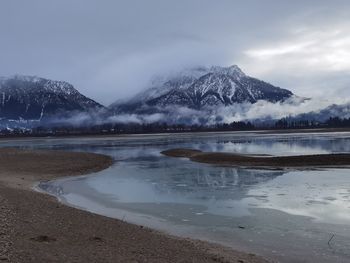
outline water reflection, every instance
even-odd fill
[[[306,216],[310,217],[317,221],[326,223],[350,225],[350,170],[346,169],[342,170],[331,170],[317,171],[299,172],[301,171],[287,173],[283,178],[279,178],[256,187],[248,192],[249,195],[266,195],[266,202],[258,204],[259,207],[276,209],[290,214]]]
[[[57,138],[43,139],[28,139],[1,141],[1,146],[28,148],[60,149],[76,151],[88,151],[106,153],[113,155],[118,155],[119,150],[123,148],[128,149],[148,149],[152,148],[160,150],[167,149],[170,147],[187,147],[196,148],[205,151],[220,151],[246,153],[261,154],[284,155],[307,154],[350,152],[350,133],[346,132],[342,133],[276,134],[272,135],[261,133],[233,132],[231,133],[210,133],[166,135],[145,135],[87,138],[69,138],[61,139]]]
[[[271,135],[255,133],[224,133],[220,134],[199,134],[135,136],[96,138],[46,139],[1,142],[1,146],[29,148],[59,149],[75,151],[86,151],[107,154],[116,159],[116,164],[105,171],[86,177],[76,177],[39,184],[41,188],[61,198],[63,202],[98,213],[122,219],[126,214],[128,221],[144,224],[164,230],[177,233],[179,227],[183,228],[183,235],[204,238],[269,256],[284,262],[348,262],[350,257],[348,246],[350,242],[350,170],[288,171],[271,171],[212,166],[208,165],[193,163],[188,160],[161,156],[160,151],[171,148],[184,147],[199,149],[205,151],[220,151],[259,154],[289,155],[344,152],[350,152],[350,133],[310,134],[281,134]],[[331,234],[336,234],[331,248],[326,244]]]
[[[149,158],[141,162],[121,162],[116,166],[92,176],[39,184],[42,189],[62,198],[72,193],[79,194],[91,199],[97,198],[103,204],[113,202],[116,207],[121,203],[127,204],[132,203],[175,204],[193,206],[201,206],[201,213],[238,217],[250,215],[249,208],[265,208],[274,209],[294,215],[308,216],[318,221],[327,223],[350,224],[350,187],[349,170],[299,171],[290,172],[284,171],[253,170],[225,167],[226,168],[195,164],[177,159],[170,161],[166,158]],[[142,211],[148,214],[155,214],[152,206],[149,211]]]
[[[284,171],[264,171],[233,168],[225,168],[194,164],[187,161],[174,160],[170,163],[168,158],[160,158],[164,161],[152,162],[148,159],[151,164],[145,167],[146,160],[143,164],[138,163],[122,162],[115,166],[94,176],[80,178],[53,182],[44,182],[40,184],[41,188],[57,196],[63,197],[71,193],[72,189],[76,193],[82,188],[87,187],[90,193],[94,192],[93,196],[98,196],[98,200],[102,195],[117,203],[137,203],[178,204],[194,206],[199,205],[203,207],[204,212],[215,211],[224,205],[231,208],[226,211],[220,211],[220,215],[240,216],[249,214],[247,204],[242,215],[242,204],[238,204],[240,200],[247,196],[248,191],[257,186],[284,174]],[[241,209],[234,209],[233,204],[234,202]],[[152,210],[147,213],[153,214]],[[228,201],[232,203],[228,206]]]

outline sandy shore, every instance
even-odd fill
[[[181,149],[172,149],[161,152],[165,155],[172,157],[184,157],[196,162],[220,165],[239,166],[245,167],[260,168],[282,169],[285,168],[309,168],[336,167],[350,167],[350,154],[333,154],[311,155],[289,156],[250,155],[244,155],[219,152],[204,152],[197,150],[179,148]]]
[[[261,258],[254,255],[239,252],[203,242],[173,237],[144,227],[130,224],[122,221],[93,214],[60,204],[55,198],[32,190],[32,185],[39,180],[47,180],[63,176],[80,175],[100,170],[106,168],[112,164],[113,160],[106,156],[87,153],[73,153],[54,151],[33,151],[9,149],[0,149],[0,262],[162,262],[267,262]]]

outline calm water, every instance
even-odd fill
[[[258,170],[211,166],[203,164],[193,163],[187,160],[162,156],[159,151],[176,147],[188,147],[209,151],[221,151],[256,154],[289,155],[350,152],[350,133],[312,134],[275,134],[271,135],[252,133],[216,133],[209,134],[157,135],[95,138],[51,139],[40,139],[2,142],[0,146],[12,146],[28,148],[62,149],[76,151],[87,151],[111,155],[117,161],[111,168],[89,176],[75,177],[39,184],[40,188],[56,196],[64,203],[97,213],[152,227],[179,235],[204,239],[252,252],[283,262],[350,262],[350,169],[334,169],[295,171]]]

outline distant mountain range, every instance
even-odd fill
[[[36,125],[60,125],[66,123],[80,125],[86,125],[110,123],[129,123],[158,122],[194,124],[211,124],[231,121],[233,115],[247,112],[251,109],[262,112],[264,105],[271,105],[263,110],[278,111],[285,106],[289,107],[289,112],[293,112],[290,107],[300,107],[306,100],[296,96],[291,91],[274,86],[268,83],[246,75],[239,67],[234,65],[229,67],[198,67],[167,76],[161,76],[153,79],[150,85],[142,92],[127,100],[117,102],[107,107],[83,95],[70,84],[63,81],[55,81],[33,76],[16,76],[8,78],[0,78],[0,127],[32,127]],[[291,117],[297,120],[301,119],[324,121],[331,117],[350,118],[350,104],[332,105],[321,110],[307,112]],[[247,114],[250,120],[263,123],[267,121],[273,122],[275,116],[267,111],[266,118],[253,119],[251,114]],[[270,107],[274,105],[279,107]]]
[[[9,78],[0,78],[0,119],[21,120],[41,120],[44,118],[49,118],[50,116],[65,115],[70,113],[95,111],[104,107],[93,100],[86,97],[80,93],[70,84],[63,81],[56,81],[30,76],[16,76]]]
[[[213,107],[229,106],[242,103],[255,103],[260,100],[272,102],[281,102],[293,96],[291,91],[277,87],[263,81],[247,76],[237,65],[227,67],[218,67],[218,66],[207,68],[203,67],[187,70],[171,76],[167,78],[158,78],[154,80],[149,88],[127,101],[114,103],[110,106],[116,114],[125,113],[133,113],[142,114],[162,112],[166,109],[170,109],[174,107],[184,107],[197,110]]]
[[[301,120],[316,120],[320,122],[323,122],[329,119],[329,118],[336,117],[349,119],[350,117],[350,103],[344,103],[346,104],[336,105],[338,104],[333,104],[317,112],[313,111],[301,114],[294,117],[294,119]]]

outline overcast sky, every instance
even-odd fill
[[[108,104],[136,93],[144,87],[151,76],[198,65],[227,65],[238,64],[247,74],[291,90],[295,93],[302,96],[350,97],[350,1],[324,0],[297,1],[282,0],[99,0],[3,0],[0,3],[0,75],[5,76],[17,74],[35,75],[58,80],[65,80],[73,84],[81,92],[104,104]]]

